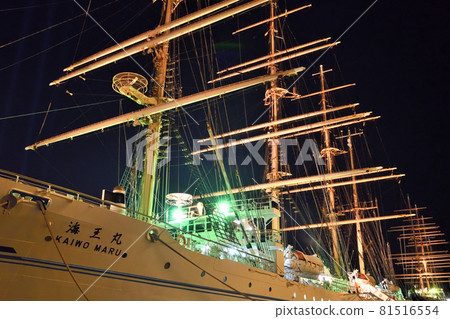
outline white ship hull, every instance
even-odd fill
[[[50,235],[43,213],[36,201],[37,196],[50,201],[46,214],[56,242],[80,286],[90,300],[296,300],[361,300],[356,294],[336,292],[285,279],[271,272],[233,261],[215,258],[187,249],[174,240],[167,230],[142,221],[113,212],[106,207],[73,198],[69,195],[54,191],[51,187],[35,186],[10,176],[0,177],[0,198],[16,190],[36,198],[20,199],[12,209],[1,209],[0,223],[0,300],[84,300],[61,258]],[[151,230],[156,231],[160,237],[152,242],[147,234]]]

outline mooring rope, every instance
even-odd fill
[[[246,294],[242,292],[227,284],[204,269],[186,257],[163,241],[159,238],[157,239],[168,248],[190,263],[204,272],[222,284],[229,288],[248,299],[252,301],[256,300],[252,298]]]
[[[74,282],[80,291],[87,301],[89,301],[88,297],[87,297],[77,281],[72,272],[62,253],[58,246],[50,226],[50,224],[46,215],[46,209],[45,205],[42,201],[38,201],[39,208],[40,208],[51,236],[53,242],[58,252],[68,271]]]

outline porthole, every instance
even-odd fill
[[[171,265],[170,262],[166,262],[168,263],[165,263],[164,268],[165,269],[169,269]]]
[[[293,298],[296,298],[296,292],[293,293]]]
[[[315,297],[313,295],[313,301],[315,301]]]
[[[47,236],[43,239],[45,239],[45,241],[51,241],[52,239],[52,237],[51,236]]]
[[[248,285],[250,287],[252,287],[252,283],[250,281]]]
[[[127,253],[123,253],[125,254],[122,254],[122,258],[126,258],[127,257]]]
[[[272,290],[272,287],[269,287],[269,292],[273,291]]]
[[[304,294],[304,300],[308,299],[307,298],[306,294]]]
[[[223,281],[226,282],[227,280],[227,276],[224,276]]]
[[[206,273],[204,272],[206,271],[202,271],[201,273],[201,277],[204,277]]]

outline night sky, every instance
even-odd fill
[[[118,115],[120,97],[110,88],[112,76],[118,72],[139,70],[129,61],[121,62],[85,76],[86,80],[76,79],[57,87],[49,87],[48,83],[62,75],[62,68],[113,43],[90,19],[85,19],[81,10],[72,0],[12,1],[3,0],[0,4],[0,17],[3,31],[0,41],[0,168],[99,196],[102,188],[113,188],[118,182],[118,167],[123,168],[123,156],[118,156],[118,130],[114,129],[34,151],[25,151],[24,147],[38,140],[103,119]],[[413,204],[428,207],[424,216],[433,216],[450,239],[449,184],[450,172],[448,139],[450,135],[449,84],[450,28],[446,1],[431,1],[380,0],[341,38],[342,43],[318,63],[338,62],[342,83],[356,82],[357,86],[349,92],[361,106],[361,110],[371,110],[382,118],[375,124],[383,142],[372,150],[384,161],[380,165],[398,167],[398,173],[405,173],[401,186],[403,192],[410,195]],[[287,0],[288,7],[312,3],[312,8],[296,15],[289,21],[299,43],[329,36],[335,41],[373,1],[305,1]],[[153,28],[157,25],[160,5],[149,0],[129,0],[107,1],[92,1],[92,9],[105,6],[91,14],[119,41]],[[50,113],[39,136],[49,102],[52,110],[94,103],[96,104],[64,111]],[[139,108],[130,102],[123,101],[124,112]],[[151,57],[139,56],[139,62],[145,66],[151,65]],[[32,36],[36,32],[72,18],[72,20]],[[36,112],[44,112],[33,116],[7,117]],[[78,1],[86,9],[89,1]],[[121,152],[125,151],[122,135]],[[86,30],[80,37],[79,31]],[[247,24],[242,18],[241,25]]]

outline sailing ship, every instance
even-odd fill
[[[299,64],[299,57],[328,50],[339,44],[327,38],[287,47],[280,21],[310,7],[310,4],[283,12],[276,0],[223,0],[183,14],[180,0],[164,0],[161,25],[66,67],[67,74],[49,84],[56,87],[114,62],[143,53],[153,57],[152,75],[142,68],[144,75],[127,71],[116,74],[112,81],[113,90],[140,105],[139,109],[37,142],[26,148],[32,150],[126,123],[140,131],[127,141],[127,166],[120,185],[112,191],[105,190],[100,198],[6,171],[1,171],[0,202],[3,212],[0,216],[0,271],[3,275],[0,296],[2,300],[335,300],[392,300],[401,297],[388,289],[376,285],[366,270],[367,250],[362,229],[365,225],[386,219],[408,217],[413,213],[380,217],[374,197],[362,202],[358,187],[374,181],[399,179],[403,174],[394,174],[395,169],[378,166],[358,167],[354,147],[364,123],[378,119],[369,112],[356,113],[357,103],[334,105],[330,94],[353,85],[327,86],[326,74],[331,71],[321,65],[314,75],[318,85],[314,92],[301,91],[298,80],[307,69]],[[262,27],[261,40],[268,42],[268,53],[220,70],[214,63],[214,44],[209,32],[213,26],[229,18],[246,14],[254,9],[268,13],[267,18],[234,31],[238,35]],[[249,123],[244,128],[226,129],[248,116],[245,103],[239,102],[240,113],[231,115],[232,122],[220,117],[227,110],[226,99],[236,103],[236,92],[264,89],[259,111],[253,124]],[[192,72],[201,76],[203,87],[196,92],[182,95],[180,56],[183,52],[182,37],[191,37],[193,44],[190,49],[201,60]],[[322,250],[299,251],[297,239],[300,233]],[[256,166],[235,165],[253,160],[264,163],[259,182],[252,178]],[[357,267],[346,251],[356,241]],[[344,226],[355,240],[348,244],[342,239]],[[317,216],[313,218],[309,207],[303,204],[315,200]],[[195,44],[195,32],[201,32],[201,44],[210,46],[205,49]],[[385,250],[380,250],[378,263],[386,263]],[[264,157],[257,152],[264,141],[267,145]],[[191,125],[204,136],[193,136]],[[308,112],[306,105],[320,106]]]
[[[439,226],[432,222],[432,217],[426,217],[420,212],[426,207],[412,207],[408,197],[408,211],[414,213],[414,216],[404,220],[403,225],[390,227],[390,231],[399,233],[398,238],[402,252],[392,255],[396,262],[402,269],[402,274],[397,274],[396,277],[402,280],[409,288],[405,293],[409,298],[417,300],[445,300],[445,293],[441,284],[448,282],[449,269],[450,267],[448,250],[442,250],[449,243],[443,238],[444,233],[439,230]]]

